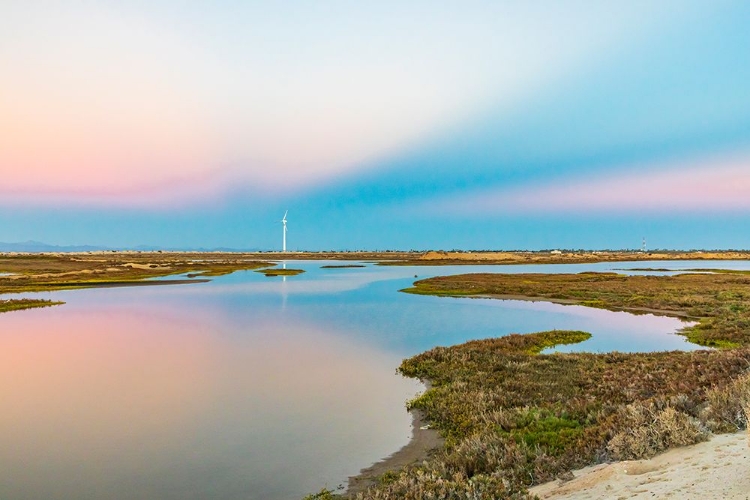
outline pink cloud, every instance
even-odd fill
[[[0,200],[6,203],[71,203],[147,206],[192,202],[192,198],[213,199],[241,185],[266,193],[306,188],[364,168],[374,159],[398,153],[493,107],[511,111],[549,84],[608,54],[611,47],[631,43],[633,20],[639,25],[667,7],[546,7],[497,4],[494,16],[471,9],[437,7],[427,19],[419,6],[404,4],[401,16],[388,7],[340,6],[340,16],[328,16],[325,9],[311,8],[308,16],[289,16],[285,6],[247,4],[236,9],[205,9],[194,6],[138,8],[121,4],[51,2],[41,7],[35,2],[10,2],[0,23]]]
[[[750,209],[750,156],[708,159],[686,163],[659,164],[651,165],[646,168],[631,168],[629,173],[595,175],[588,178],[571,180],[506,189],[496,189],[460,196],[437,203],[446,212],[473,213],[480,211],[499,213],[606,212],[610,213],[629,212],[658,212],[731,211]]]

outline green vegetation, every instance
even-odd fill
[[[609,460],[646,458],[673,446],[690,444],[706,439],[709,433],[735,430],[746,426],[747,419],[742,410],[750,401],[750,377],[746,375],[750,359],[750,349],[632,354],[534,354],[553,344],[586,340],[587,333],[554,331],[475,341],[452,347],[439,347],[404,361],[399,370],[404,375],[430,381],[431,388],[408,404],[425,412],[429,420],[446,438],[445,448],[423,462],[384,476],[381,482],[353,498],[368,499],[474,498],[478,499],[527,498],[527,487],[560,477],[572,469]]]
[[[336,494],[332,491],[327,489],[324,489],[317,493],[305,496],[303,500],[336,500],[341,498],[341,496]]]
[[[299,269],[291,269],[271,268],[268,269],[262,269],[255,271],[263,274],[268,277],[285,276],[293,276],[298,275],[306,271]]]
[[[485,296],[503,298],[521,298],[572,303],[612,310],[622,310],[634,312],[653,312],[695,319],[698,323],[681,331],[690,341],[703,346],[726,348],[750,345],[750,275],[743,273],[717,273],[683,274],[672,276],[629,276],[611,273],[549,274],[471,274],[432,278],[419,281],[404,292],[432,295],[463,296]]]
[[[8,300],[0,300],[0,312],[6,312],[43,307],[48,307],[56,305],[64,304],[64,302],[38,299],[12,299]]]

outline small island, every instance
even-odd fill
[[[300,269],[284,269],[270,268],[268,269],[264,269],[256,270],[255,272],[263,273],[266,277],[287,276],[293,276],[301,274],[305,272],[304,270]]]
[[[34,308],[47,307],[64,304],[64,302],[39,299],[10,299],[6,300],[0,300],[0,312],[6,312],[22,310]]]

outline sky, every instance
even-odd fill
[[[125,247],[281,249],[281,216],[288,210],[288,249],[295,250],[475,249],[640,248],[643,237],[650,248],[695,249],[750,247],[750,3],[743,1],[421,1],[169,1],[4,0],[0,6],[0,241]]]

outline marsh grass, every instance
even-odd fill
[[[539,354],[546,346],[584,341],[588,333],[555,331],[475,341],[452,347],[439,347],[404,361],[399,370],[403,375],[430,381],[432,388],[408,403],[408,408],[419,408],[446,439],[446,447],[428,460],[405,469],[364,493],[356,494],[356,499],[403,498],[479,499],[527,498],[527,487],[568,475],[574,469],[610,460],[645,459],[672,447],[687,445],[707,439],[711,432],[730,432],[747,427],[750,404],[750,275],[727,272],[670,276],[627,276],[614,273],[548,274],[476,274],[433,278],[420,281],[405,292],[444,296],[477,296],[557,301],[615,310],[661,313],[693,319],[698,323],[681,331],[691,341],[702,345],[735,349],[696,352]]]
[[[478,499],[527,498],[527,487],[565,476],[570,470],[605,461],[648,457],[674,446],[692,444],[706,439],[710,431],[724,428],[718,415],[737,415],[750,401],[737,396],[748,387],[749,348],[717,351],[589,354],[537,354],[552,343],[583,341],[588,333],[555,331],[475,341],[452,347],[439,347],[404,361],[399,370],[403,375],[431,381],[431,388],[407,404],[411,408],[419,408],[446,438],[446,447],[426,461],[390,474],[387,480],[353,497],[358,499],[403,498],[474,498]],[[731,420],[738,426],[747,425],[745,421]]]
[[[672,276],[630,276],[613,273],[589,273],[575,274],[470,274],[432,278],[415,282],[414,286],[402,291],[416,294],[447,296],[485,296],[529,298],[540,300],[561,301],[605,309],[638,312],[653,312],[695,319],[697,324],[679,331],[691,342],[708,347],[727,348],[750,345],[750,275],[742,272],[683,274]]]

